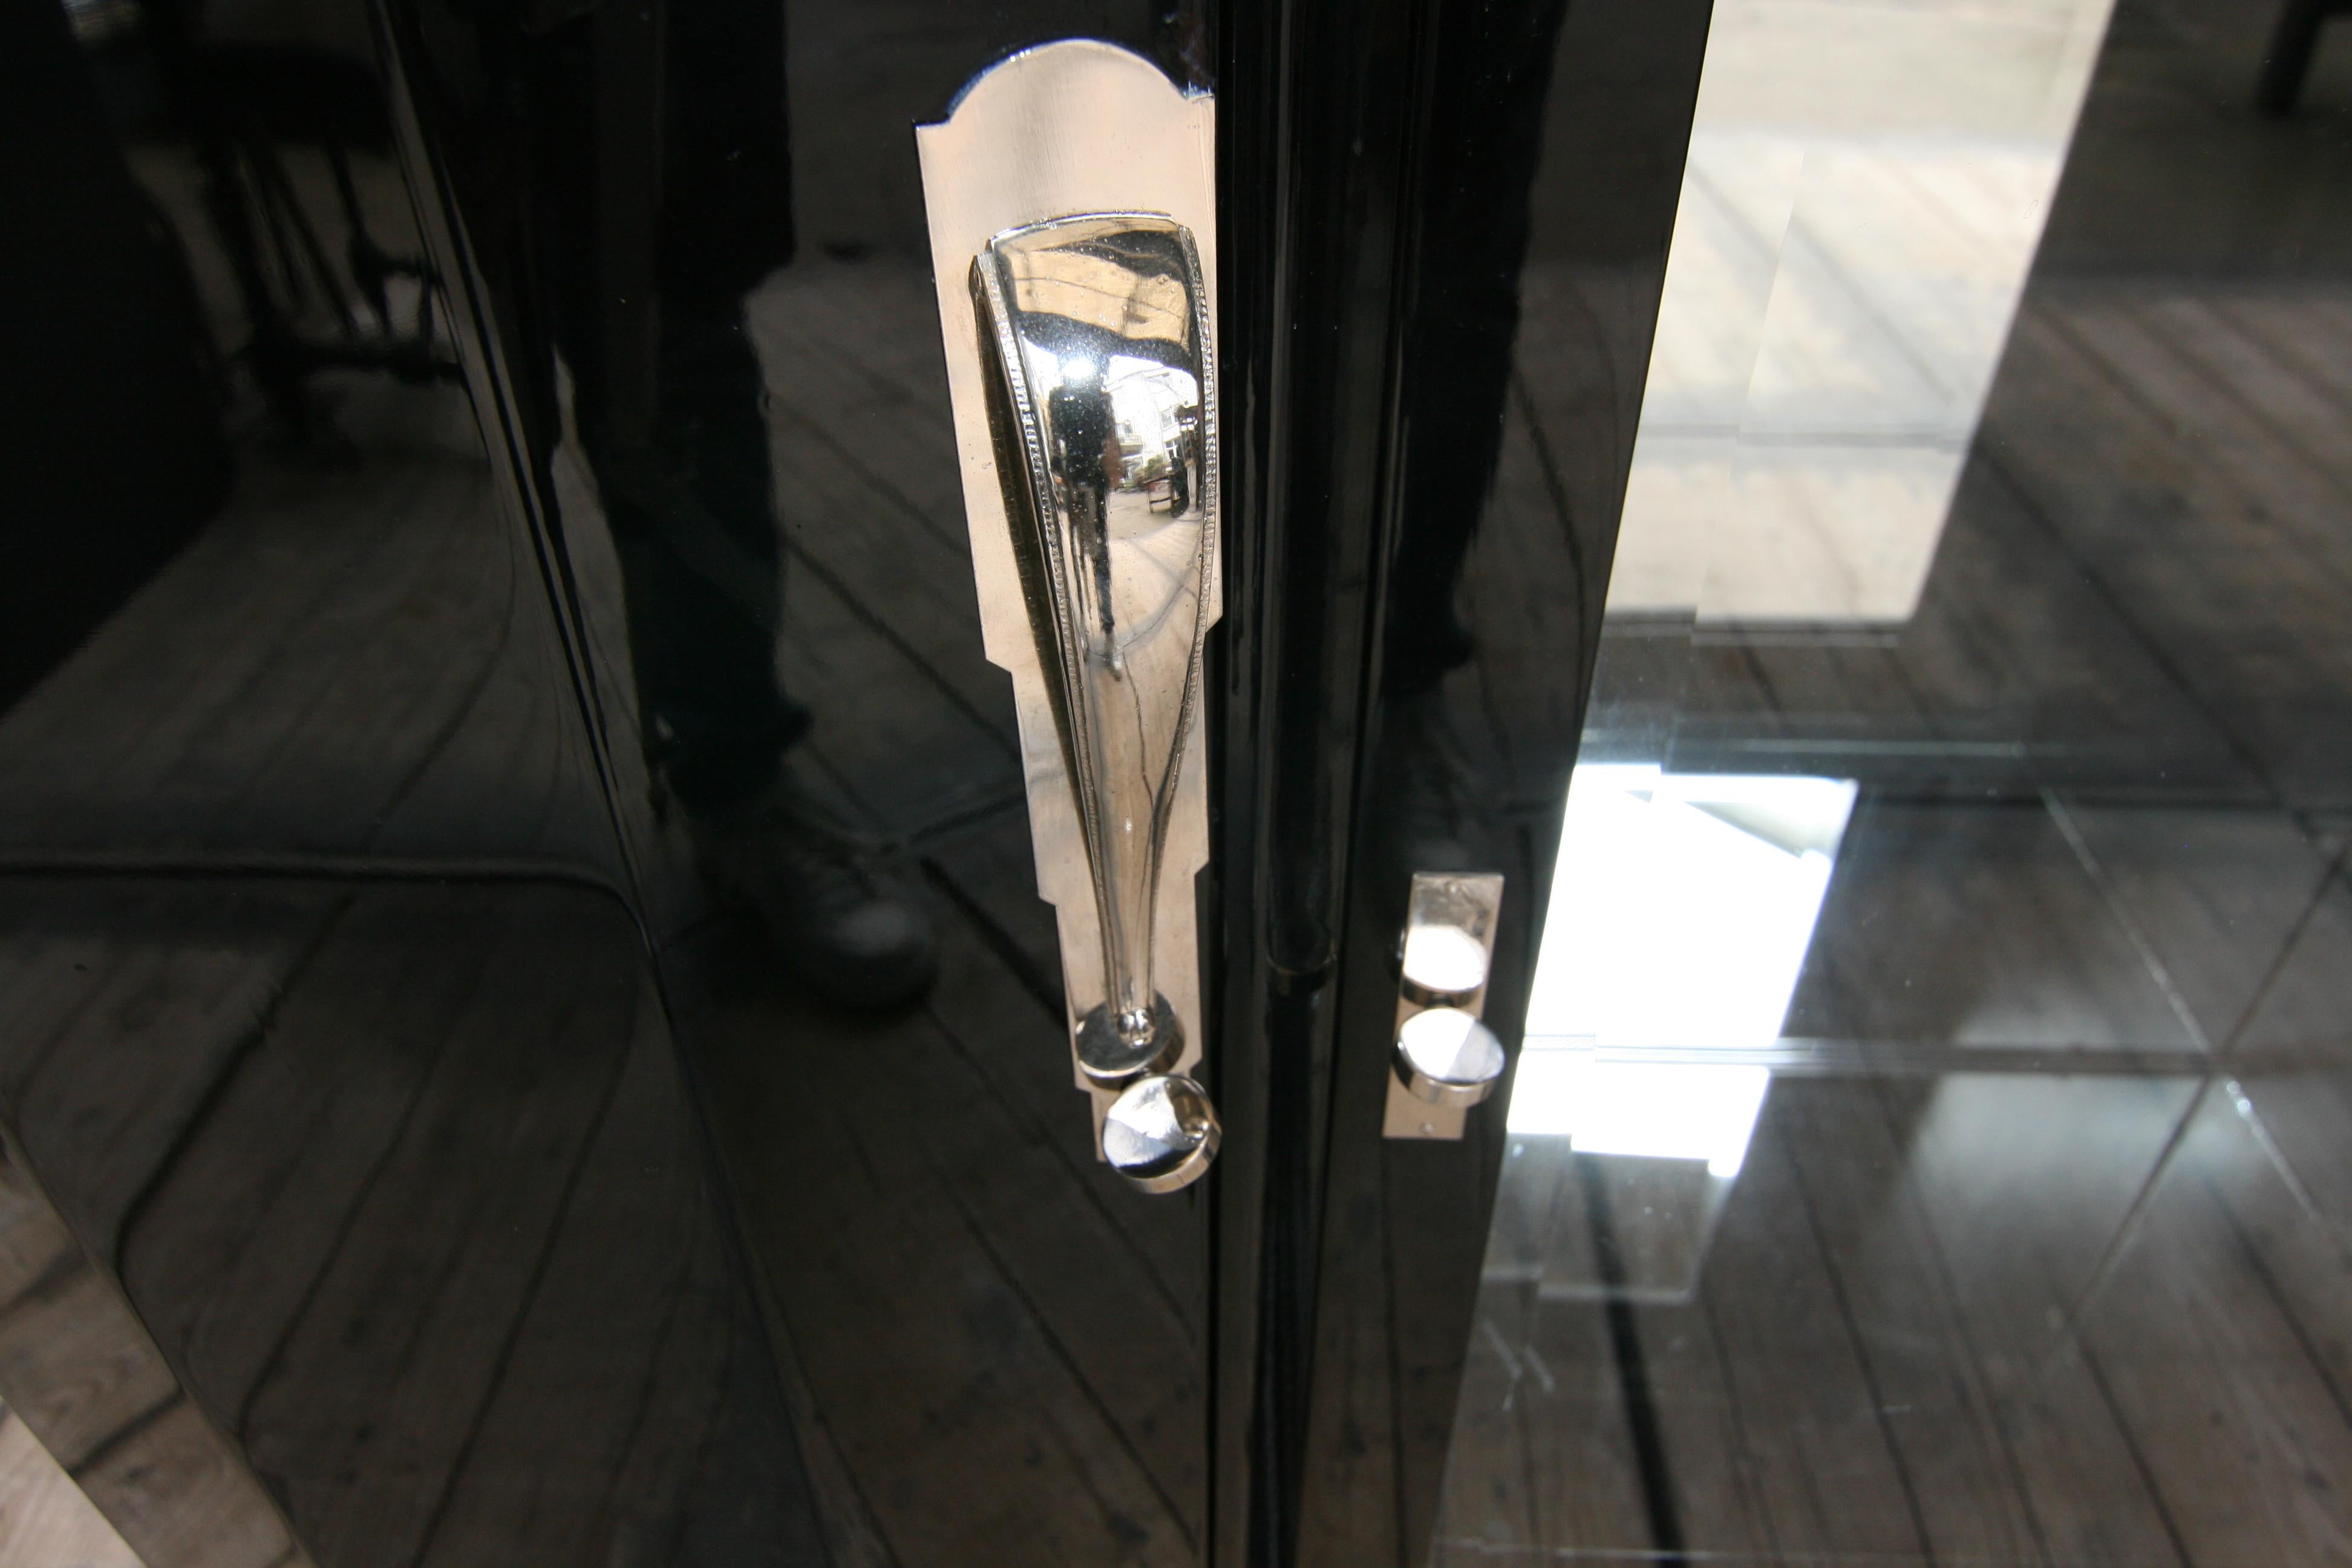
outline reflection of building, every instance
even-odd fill
[[[1171,513],[1181,516],[1190,510],[1193,486],[1191,468],[1197,446],[1197,385],[1191,375],[1150,358],[1113,354],[1105,376],[1124,460],[1124,489],[1146,492],[1155,506],[1164,498]]]

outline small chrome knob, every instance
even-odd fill
[[[1481,1020],[1456,1007],[1432,1007],[1405,1019],[1396,1041],[1395,1072],[1408,1092],[1417,1099],[1434,1105],[1465,1107],[1482,1102],[1493,1093],[1505,1069],[1505,1053],[1499,1039]]]
[[[1182,1054],[1182,1029],[1167,997],[1155,992],[1151,1010],[1139,1019],[1115,1018],[1108,1004],[1096,1006],[1082,1019],[1076,1034],[1076,1060],[1088,1080],[1102,1089],[1117,1089],[1148,1074],[1166,1072],[1174,1067]]]
[[[1459,925],[1429,923],[1412,926],[1405,938],[1402,967],[1402,992],[1406,998],[1423,1006],[1460,1006],[1476,997],[1486,982],[1489,964],[1487,946],[1478,934]]]
[[[1213,1163],[1221,1141],[1221,1126],[1208,1095],[1197,1082],[1181,1075],[1154,1075],[1137,1079],[1121,1092],[1107,1111],[1102,1129],[1102,1148],[1106,1160],[1129,1182],[1146,1193],[1162,1194],[1181,1189],[1199,1178]]]

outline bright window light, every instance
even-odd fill
[[[1579,1151],[1701,1160],[1726,1179],[1738,1171],[1770,1075],[1763,1066],[1688,1060],[1689,1053],[1767,1047],[1779,1039],[1855,795],[1853,781],[1813,777],[1673,774],[1649,764],[1580,766],[1570,785],[1557,871],[1508,1123],[1513,1133],[1567,1135]],[[1671,1049],[1678,1060],[1642,1062],[1640,1052]]]
[[[1508,1112],[1507,1128],[1516,1136],[1567,1136],[1577,1152],[1705,1161],[1711,1174],[1728,1181],[1739,1173],[1769,1079],[1769,1069],[1759,1065],[1598,1060],[1589,1051],[1538,1047],[1523,1052]]]
[[[1653,766],[1601,765],[1577,768],[1571,783],[1549,914],[1530,1002],[1528,1037],[1580,1037],[1602,1047],[1759,1047],[1778,1039],[1855,793],[1853,781],[1807,777],[1668,774]]]

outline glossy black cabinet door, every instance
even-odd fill
[[[569,623],[619,826],[675,1005],[830,1551],[859,1561],[1197,1561],[1212,1539],[1210,1189],[1159,1197],[1131,1190],[1098,1161],[1085,1098],[1072,1092],[1052,912],[1039,901],[1011,687],[983,656],[911,127],[940,117],[966,80],[1010,48],[1104,27],[1092,11],[811,6],[491,14],[427,4],[387,8],[404,144],[475,356],[467,370]],[[931,931],[937,975],[919,998],[859,1007],[777,910],[714,910],[703,875],[730,852],[720,824],[778,770],[834,824],[898,866]],[[1124,38],[1179,66],[1180,28],[1134,16]]]
[[[641,916],[643,879],[617,842],[597,736],[539,552],[484,454],[429,250],[420,242],[365,13],[21,6],[9,10],[7,299],[6,713],[0,721],[0,961],[8,1025],[0,1061],[8,1157],[7,1401],[150,1563],[812,1562],[822,1549],[800,1447]]]
[[[0,534],[0,1100],[19,1254],[0,1282],[5,1394],[151,1562],[246,1565],[1408,1562],[1428,1541],[1499,1148],[1491,1114],[1464,1142],[1383,1142],[1398,939],[1414,871],[1502,870],[1507,885],[1487,1019],[1517,1035],[1591,672],[1708,18],[1696,4],[837,4],[831,0],[24,1],[4,105],[13,220],[0,235],[13,504]],[[1129,47],[1188,92],[1214,92],[1223,619],[1202,653],[1210,862],[1198,879],[1202,1077],[1224,1117],[1217,1163],[1181,1193],[1141,1193],[1107,1168],[1071,1066],[1061,946],[1040,885],[1012,685],[985,658],[914,128],[1011,52],[1076,37]],[[1545,386],[1552,512],[1486,513],[1513,417],[1533,394],[1514,361],[1533,255],[1571,375]],[[91,1303],[79,1348],[49,1334],[61,1300]]]
[[[1008,48],[1106,33],[1203,82],[1213,45],[1203,20],[1113,7],[449,5],[20,6],[10,56],[9,396],[5,715],[0,718],[0,1064],[17,1235],[50,1247],[5,1280],[11,1402],[153,1563],[1196,1562],[1212,1552],[1213,1313],[1213,1189],[1148,1197],[1108,1174],[1069,1079],[1050,913],[1038,900],[1007,688],[981,655],[910,130]],[[715,896],[726,815],[782,777],[848,848],[823,865],[908,886],[934,971],[917,996],[857,994],[776,913]],[[88,1300],[90,1335],[57,1339],[55,1300]]]
[[[1352,56],[1346,28],[1318,36],[1330,106],[1362,89],[1420,110],[1333,139],[1335,163],[1360,174],[1398,145],[1418,150],[1369,195],[1327,278],[1396,268],[1385,499],[1392,530],[1366,575],[1366,760],[1321,821],[1348,847],[1336,928],[1328,1055],[1298,1068],[1307,1101],[1328,1110],[1328,1154],[1297,1175],[1318,1271],[1310,1354],[1298,1399],[1301,1560],[1380,1563],[2329,1562],[2352,1540],[2347,1385],[2346,887],[2347,309],[2347,94],[2333,7],[2255,4],[1576,4],[1446,6]],[[1450,867],[1506,874],[1486,1013],[1513,1055],[1508,1081],[1450,1138],[1395,1119],[1400,911],[1409,871]],[[1331,328],[1299,357],[1365,342]]]

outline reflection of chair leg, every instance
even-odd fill
[[[304,390],[310,375],[328,368],[383,372],[416,385],[460,379],[458,364],[436,352],[434,334],[436,277],[424,260],[390,254],[371,231],[352,163],[353,153],[389,153],[391,131],[380,85],[365,67],[303,47],[216,45],[199,49],[184,38],[170,63],[205,167],[207,206],[246,310],[251,331],[244,359],[271,409],[299,439],[311,427]],[[316,148],[326,160],[348,237],[341,266],[330,257],[324,208],[314,214],[293,176],[288,157],[300,148]],[[390,280],[410,279],[418,286],[412,322],[395,322]],[[332,321],[306,321],[315,308]]]
[[[329,140],[323,148],[333,179],[348,233],[347,263],[356,286],[383,331],[396,331],[391,319],[387,284],[394,268],[391,258],[377,245],[368,226],[351,169],[348,153],[340,142]]]
[[[2308,75],[2322,24],[2330,16],[2346,8],[2344,0],[2287,0],[2267,47],[2259,76],[2256,95],[2258,107],[2268,115],[2283,116],[2293,112]]]
[[[291,278],[299,299],[308,300],[299,272],[305,269],[328,305],[333,310],[346,334],[359,331],[352,305],[285,166],[279,149],[257,144],[247,150],[247,162],[262,187],[261,201],[281,216],[273,216],[273,224],[280,223],[298,248],[301,268]]]
[[[215,234],[229,261],[250,332],[244,354],[257,386],[276,415],[291,430],[300,435],[306,423],[302,396],[302,370],[294,353],[291,329],[270,289],[262,258],[262,242],[249,190],[226,139],[208,133],[199,140],[199,153],[205,174],[204,197]]]

